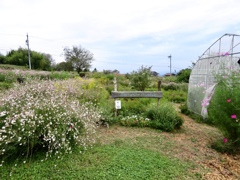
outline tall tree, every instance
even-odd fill
[[[69,47],[64,48],[64,52],[65,60],[72,63],[72,67],[77,71],[80,76],[82,71],[83,72],[88,71],[91,66],[92,61],[94,60],[93,55],[90,51],[80,46],[73,46],[72,49],[68,48]]]

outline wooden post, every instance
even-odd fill
[[[113,81],[114,85],[114,91],[117,92],[117,80],[115,76]],[[115,109],[115,117],[117,117],[117,111],[116,106]],[[114,98],[114,104],[116,99],[117,98]],[[113,105],[115,106],[115,104]]]
[[[114,91],[117,91],[117,81],[115,76],[113,81],[114,85]]]
[[[158,81],[158,91],[161,91],[161,81]]]
[[[158,91],[161,91],[161,81],[159,79],[158,84]],[[160,98],[158,98],[158,104],[157,105],[159,109],[160,102]]]

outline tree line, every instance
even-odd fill
[[[21,47],[20,47],[16,50],[12,50],[8,52],[7,53],[5,56],[1,54],[0,55],[0,64],[9,64],[13,65],[24,66],[28,67],[29,66],[28,51],[28,50]],[[32,69],[45,70],[50,70],[52,65],[54,61],[51,55],[49,54],[41,53],[34,51],[30,51],[31,63],[31,65]]]
[[[47,70],[47,71],[51,70],[62,71],[76,71],[81,77],[85,76],[86,72],[88,72],[94,59],[93,53],[86,49],[81,46],[72,46],[72,48],[66,47],[62,50],[65,58],[65,61],[56,64],[54,60],[50,54],[42,53],[34,51],[30,51],[31,64],[31,68],[35,70]],[[6,56],[0,54],[0,64],[7,64],[23,66],[29,67],[28,50],[20,47],[16,50],[12,50],[7,52]],[[134,78],[136,83],[142,82],[138,80],[144,77],[142,76],[147,76],[143,79],[147,80],[149,76],[158,76],[158,73],[154,71],[151,71],[151,67],[142,67],[137,71],[133,71],[130,75]],[[188,82],[191,72],[191,68],[187,68],[182,70],[177,74],[179,82]],[[120,73],[118,70],[103,70],[103,74]],[[92,72],[97,72],[96,67]],[[127,76],[130,74],[125,74]],[[139,88],[142,90],[143,88]],[[141,86],[143,85],[138,85]]]
[[[80,46],[74,46],[71,48],[66,47],[63,49],[65,60],[66,61],[55,64],[55,61],[50,54],[42,53],[34,51],[30,51],[31,67],[31,69],[38,70],[45,70],[72,71],[77,71],[80,76],[82,74],[81,73],[89,71],[91,64],[94,59],[93,54],[88,50]],[[6,55],[0,54],[0,64],[8,64],[22,66],[29,68],[29,66],[28,49],[20,47],[16,50],[12,50],[6,53]]]

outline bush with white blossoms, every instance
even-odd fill
[[[58,81],[42,81],[28,82],[24,85],[17,85],[6,93],[0,101],[0,158],[6,158],[6,155],[10,155],[16,153],[29,157],[39,148],[45,148],[47,151],[46,158],[53,154],[70,153],[75,145],[79,145],[85,148],[95,141],[96,122],[100,120],[100,114],[96,107],[91,102],[81,103],[77,99],[81,90],[81,83],[77,80],[70,79],[72,80]]]
[[[150,119],[142,117],[143,116],[137,115],[133,115],[131,116],[127,116],[123,118],[120,120],[120,124],[124,126],[130,126],[145,127],[149,127],[150,123]]]

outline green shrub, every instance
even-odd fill
[[[180,107],[179,107],[182,114],[189,115],[191,114],[191,111],[188,109],[187,104],[186,102],[182,104],[181,103]]]
[[[177,82],[177,77],[175,76],[166,76],[168,77],[163,77],[162,80],[163,83],[176,82]]]
[[[130,77],[131,86],[135,89],[139,91],[143,91],[148,87],[149,87],[151,83],[151,78],[150,80],[151,74],[151,67],[146,67],[142,66],[137,70],[139,71],[134,71],[130,74],[129,78]]]
[[[96,105],[104,101],[109,97],[109,93],[103,85],[97,80],[93,79],[89,79],[85,80],[81,78],[77,78],[78,83],[81,83],[81,93],[79,93],[78,98],[81,102],[91,102],[95,104]]]
[[[172,102],[178,103],[185,102],[187,99],[187,92],[181,91],[176,91],[171,90],[167,91],[164,91],[163,93],[163,97],[169,101]]]
[[[12,87],[14,85],[12,83],[2,82],[0,82],[0,90],[6,90]]]
[[[187,92],[188,90],[188,84],[184,83],[177,83],[171,82],[169,83],[164,83],[161,85],[162,89],[166,90],[164,91],[173,90],[179,90]]]
[[[177,112],[174,108],[171,103],[164,103],[158,108],[159,107],[154,107],[147,110],[146,114],[147,118],[151,119],[150,127],[151,125],[151,127],[165,131],[172,131],[175,129],[179,129],[183,122],[182,118],[179,116]]]
[[[166,83],[168,84],[164,83],[160,86],[165,90],[167,91],[170,90],[178,90],[179,88],[178,84],[173,82],[169,82],[171,83]]]
[[[216,87],[214,94],[211,99],[211,102],[209,98],[210,104],[208,108],[208,119],[216,125],[221,130],[225,137],[232,141],[235,146],[240,146],[240,114],[239,107],[240,103],[239,78],[239,73],[232,73],[234,74],[227,76],[229,77],[220,78],[219,81],[218,85]],[[203,100],[203,107],[207,101],[208,100]]]
[[[99,105],[100,110],[101,114],[101,119],[102,121],[107,123],[108,125],[115,124],[117,123],[120,117],[115,117],[115,115],[114,100],[112,99],[104,99],[106,100],[102,101],[101,102]]]
[[[189,81],[190,75],[192,70],[187,68],[188,69],[184,69],[180,71],[177,75],[177,82],[183,82],[188,83]]]
[[[117,111],[119,112],[119,115],[128,116],[139,114],[141,114],[145,112],[147,107],[148,106],[146,106],[142,103],[140,99],[124,99],[120,102],[122,102],[122,106],[121,110]]]
[[[30,157],[35,150],[40,147],[47,150],[46,157],[47,158],[53,154],[59,155],[62,153],[72,153],[72,148],[76,145],[82,145],[85,149],[87,145],[94,142],[93,136],[96,129],[96,123],[100,118],[100,113],[91,102],[85,103],[80,103],[77,100],[78,95],[81,91],[80,83],[75,80],[69,80],[67,81],[61,81],[57,82],[53,81],[36,81],[29,83],[27,81],[25,86],[19,85],[9,90],[1,100],[0,103],[0,151],[2,162],[8,156],[14,154],[20,154],[27,158]]]
[[[212,124],[213,123],[208,123],[210,122],[205,119],[204,120],[202,116],[192,112],[188,109],[187,102],[183,102],[185,103],[181,104],[179,108],[180,108],[182,114],[184,114],[190,117],[198,122],[203,122],[208,124]]]
[[[16,82],[17,81],[17,77],[16,76],[13,72],[8,71],[4,71],[0,73],[0,82],[11,83]]]
[[[235,145],[235,143],[230,140],[229,140],[226,138],[222,139],[218,139],[214,142],[211,144],[211,148],[212,148],[221,153],[227,153],[234,154],[238,152],[239,152],[240,148],[238,146],[238,149]]]
[[[0,82],[4,82],[5,80],[6,79],[5,74],[0,73]]]

